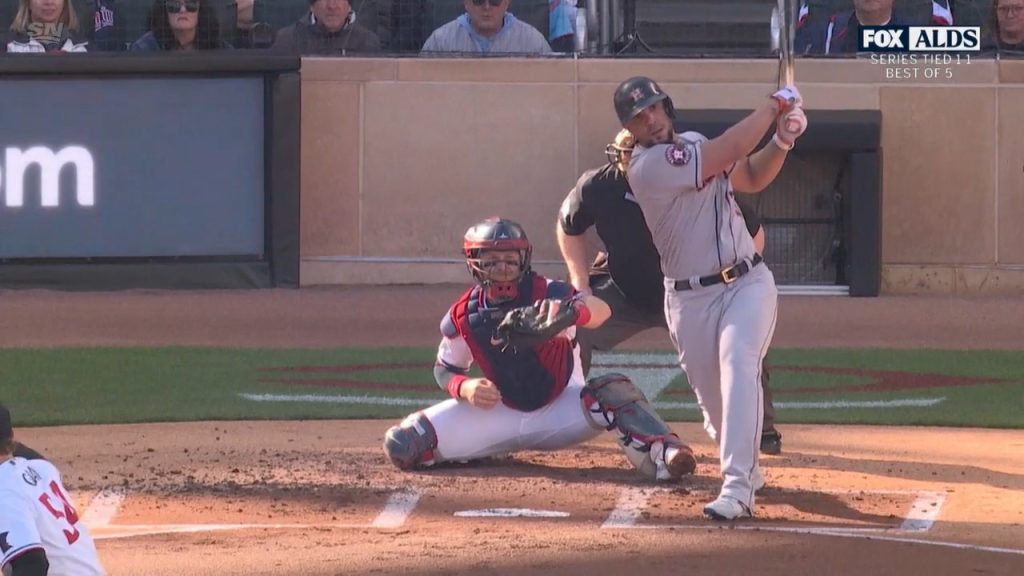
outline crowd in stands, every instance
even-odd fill
[[[334,56],[382,53],[536,55],[571,52],[576,49],[577,15],[576,0],[2,0],[0,24],[6,31],[1,49],[7,52],[85,52],[108,51],[155,52],[260,48],[293,54]],[[797,29],[796,51],[806,56],[856,53],[857,28],[861,25],[896,24],[964,24],[960,19],[961,9],[985,14],[976,24],[984,25],[983,51],[1024,51],[1024,0],[930,0],[931,14],[921,13],[922,0],[811,0],[803,2]]]
[[[805,3],[800,15],[795,43],[795,52],[806,55],[850,54],[858,51],[858,28],[862,25],[868,26],[891,25],[937,25],[942,26],[983,24],[982,52],[1006,51],[1010,52],[1024,50],[1024,0],[990,0],[987,21],[972,23],[972,16],[978,14],[980,2],[961,2],[959,10],[947,0],[930,0],[930,6],[921,2],[903,2],[906,12],[901,11],[896,0],[850,0],[847,6],[838,10],[811,12]],[[956,14],[965,15],[967,22],[958,19]],[[920,7],[927,9],[922,13]]]

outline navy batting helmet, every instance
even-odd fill
[[[673,104],[671,99],[654,80],[646,77],[633,77],[621,83],[615,92],[613,101],[620,123],[624,125],[646,108],[660,101],[664,101],[664,105],[666,112],[671,119],[675,117]]]

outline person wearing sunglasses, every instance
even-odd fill
[[[230,45],[221,39],[219,21],[209,0],[155,0],[149,11],[148,18],[149,31],[131,45],[130,50],[143,52],[230,49]]]
[[[1024,56],[1024,0],[994,0],[991,5],[989,20],[989,33],[982,44],[982,51],[1018,52]]]
[[[424,44],[421,51],[423,55],[460,53],[465,54],[481,53],[492,54],[547,54],[553,52],[543,34],[529,24],[516,18],[509,10],[510,0],[462,0],[466,12],[454,20],[441,26],[433,32]]]
[[[2,51],[13,53],[85,52],[87,43],[80,33],[79,19],[69,0],[18,0],[18,9],[5,40],[2,44]]]
[[[356,22],[356,13],[353,9],[349,0],[310,0],[310,11],[297,22],[279,31],[273,46],[274,50],[285,53],[305,55],[340,56],[351,53],[368,53],[379,52],[381,48],[379,37],[374,33]]]

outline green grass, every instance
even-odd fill
[[[77,348],[34,350],[0,350],[0,400],[10,407],[18,426],[69,424],[251,419],[399,418],[416,407],[304,402],[272,403],[243,400],[238,393],[392,396],[421,399],[423,406],[444,397],[433,381],[431,369],[435,349],[310,350],[199,348]],[[991,351],[877,350],[816,350],[774,349],[768,359],[777,403],[838,400],[881,400],[944,397],[943,403],[928,407],[816,410],[779,408],[780,423],[841,423],[966,426],[1024,428],[1024,352]],[[1001,383],[879,392],[843,390],[820,392],[822,388],[860,386],[876,381],[867,375],[792,371],[784,367],[867,370],[997,379]],[[355,365],[380,365],[364,371],[291,372],[266,369],[299,366],[332,367]],[[699,421],[697,409],[662,410],[666,419]],[[362,387],[310,385],[309,380],[331,378],[371,384]],[[654,401],[693,401],[692,394],[663,394]],[[689,390],[681,374],[668,389]],[[299,380],[308,384],[265,382],[267,378]],[[400,383],[409,390],[388,390],[381,385]],[[423,367],[388,367],[412,363]]]

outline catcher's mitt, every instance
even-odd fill
[[[557,299],[545,299],[537,302],[533,305],[516,308],[509,311],[495,330],[495,343],[501,342],[503,350],[509,347],[518,348],[528,348],[537,346],[551,339],[568,327],[574,325],[580,316],[574,299],[561,300]],[[554,314],[549,313],[553,306],[557,306]]]

